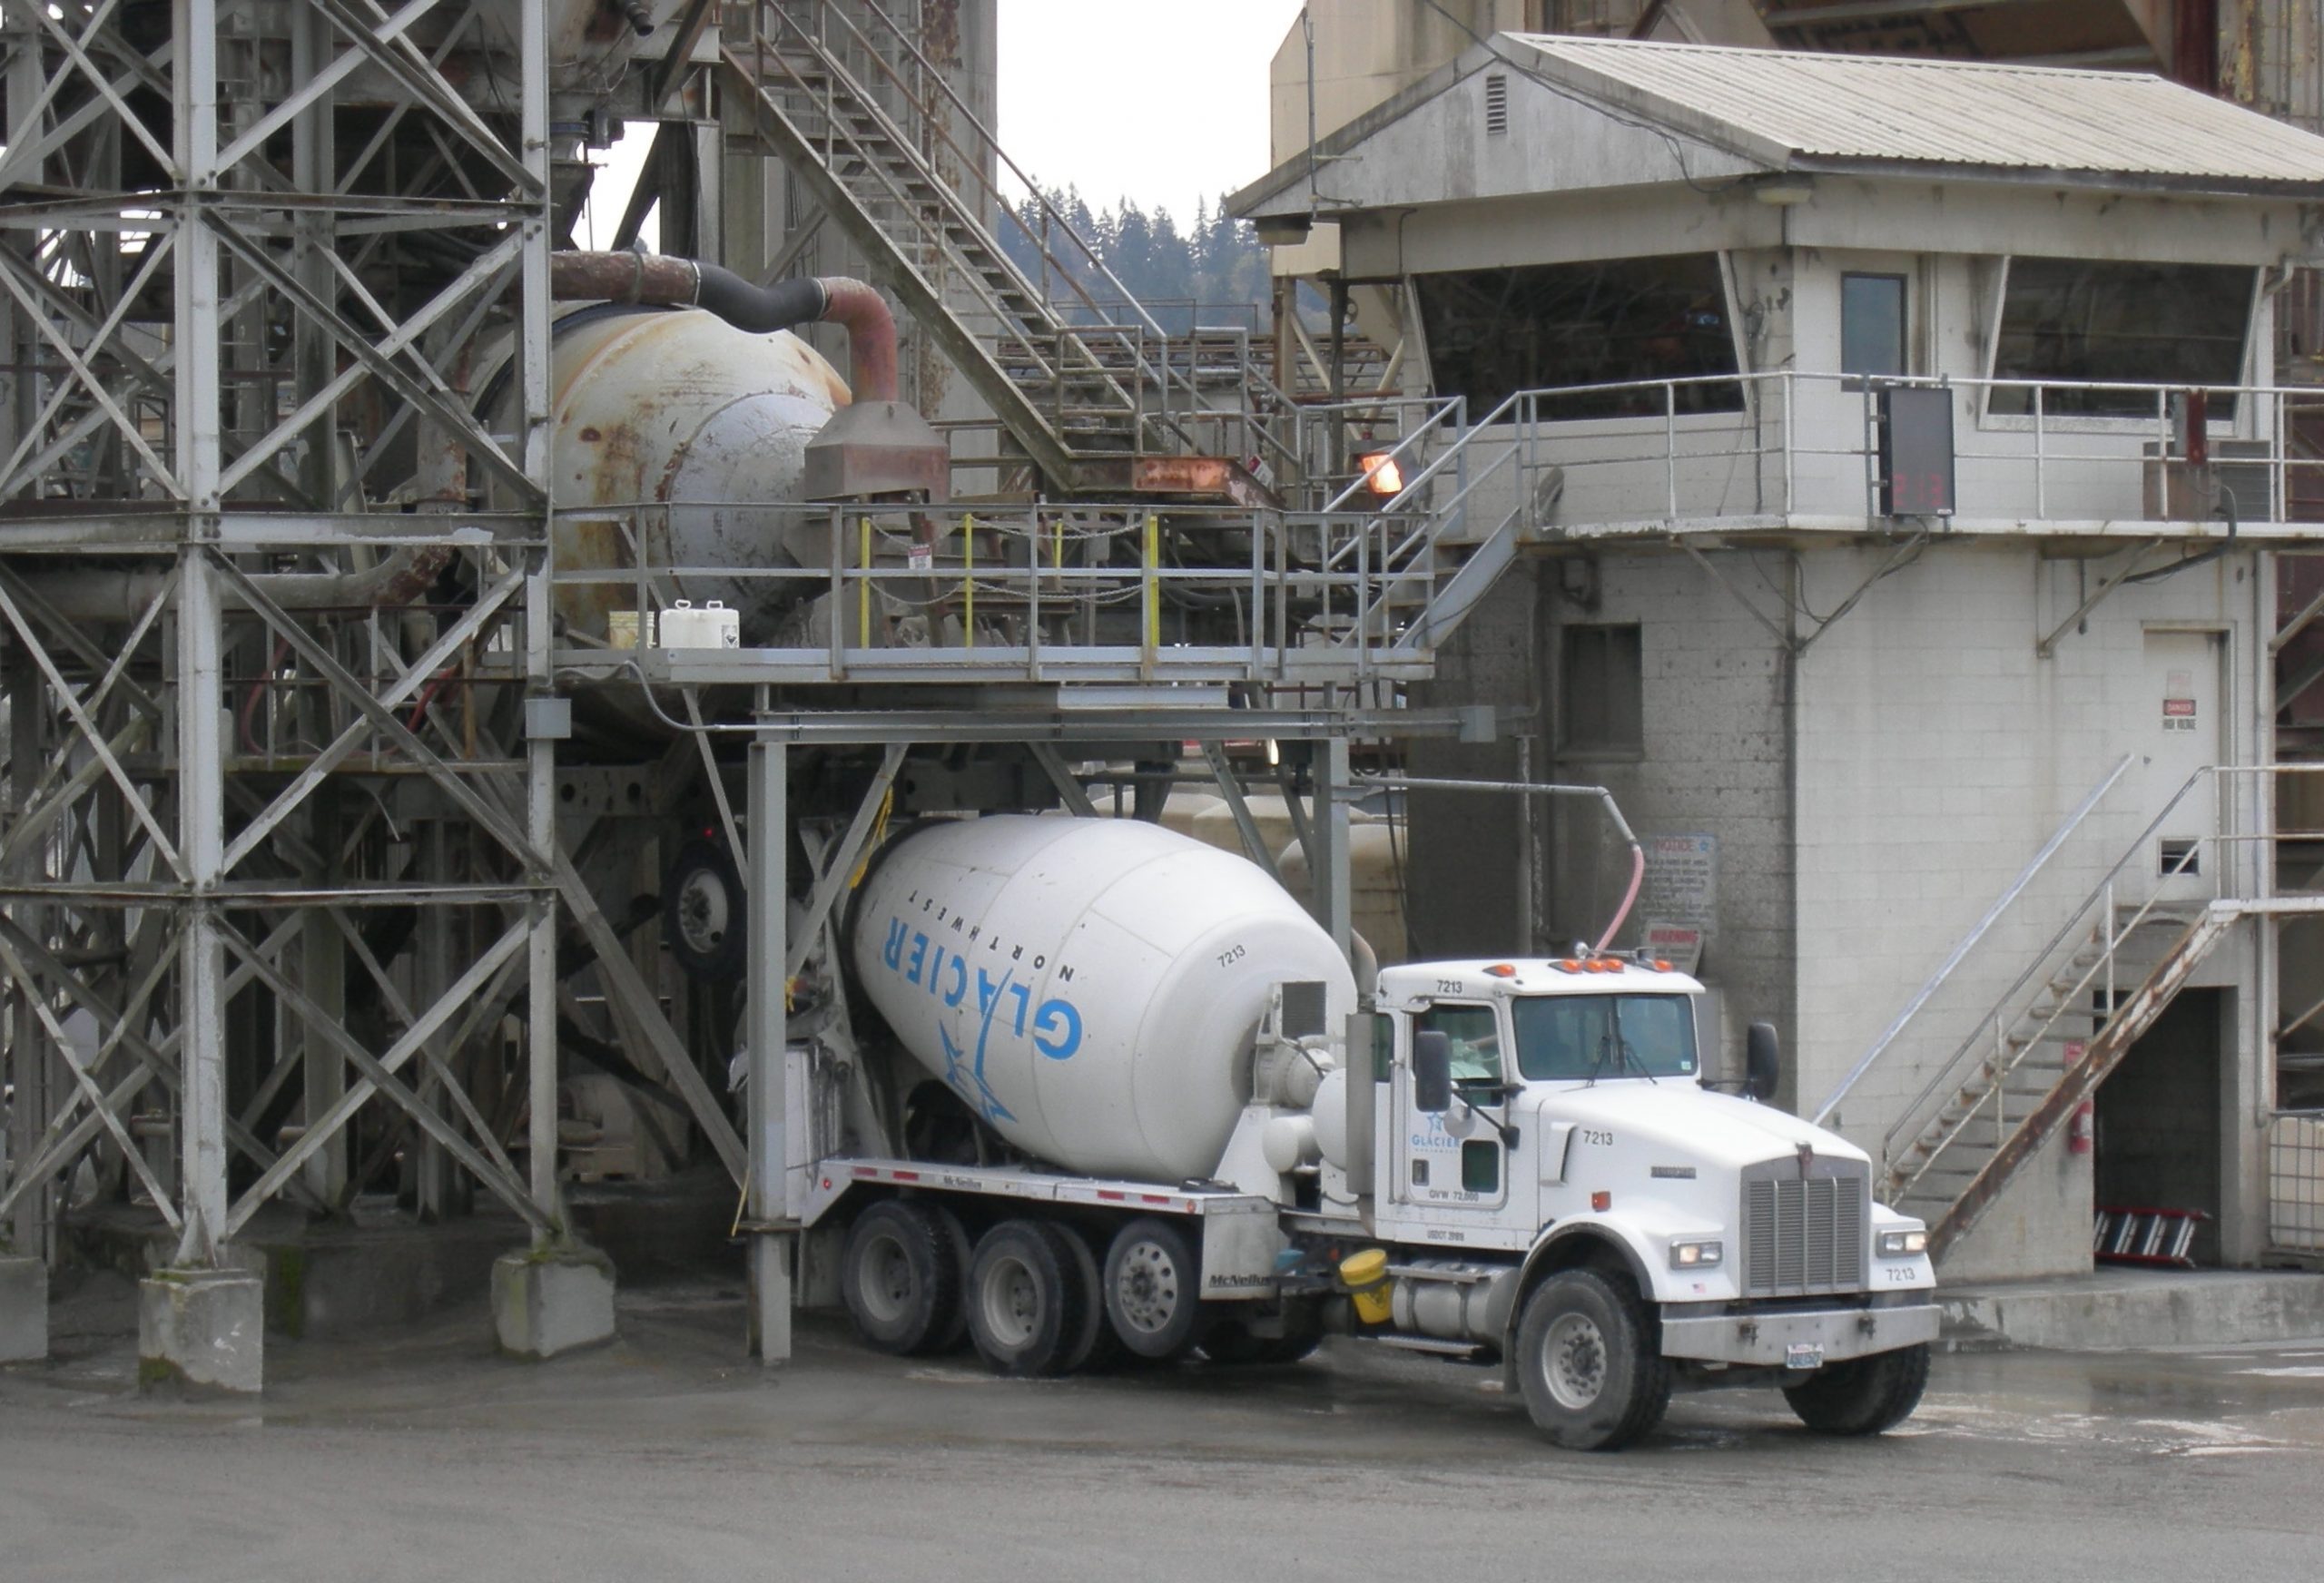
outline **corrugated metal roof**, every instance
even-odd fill
[[[2152,75],[1984,63],[1876,57],[1525,34],[1509,36],[1539,56],[1541,74],[1615,103],[1630,103],[1659,120],[1669,111],[1726,123],[1745,141],[1774,144],[1799,157],[2132,174],[2241,182],[2324,183],[2324,139]]]

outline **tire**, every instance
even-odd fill
[[[1620,1450],[1651,1431],[1667,1409],[1674,1378],[1669,1362],[1659,1355],[1652,1318],[1625,1281],[1583,1268],[1551,1274],[1528,1298],[1518,1329],[1515,1359],[1522,1395],[1535,1427],[1554,1443],[1571,1450]]]
[[[684,841],[668,867],[662,893],[665,946],[683,970],[697,979],[714,982],[733,980],[742,976],[747,962],[746,898],[738,868],[723,844],[697,835]]]
[[[1783,1392],[1795,1413],[1811,1431],[1831,1435],[1862,1436],[1880,1433],[1904,1421],[1915,1411],[1924,1392],[1930,1367],[1930,1349],[1925,1342],[1903,1349],[1827,1365]]]
[[[889,1199],[865,1208],[852,1225],[842,1260],[841,1281],[842,1299],[860,1335],[873,1348],[897,1355],[917,1355],[941,1351],[957,1342],[960,1325],[965,1242],[958,1223],[948,1212],[922,1204]]]
[[[1064,1372],[1103,1372],[1120,1363],[1126,1350],[1108,1318],[1103,1299],[1102,1273],[1098,1260],[1088,1241],[1073,1227],[1062,1227],[1064,1237],[1071,1254],[1074,1270],[1081,1283],[1085,1305],[1081,1331],[1066,1358]]]
[[[1068,1234],[1052,1224],[1013,1219],[996,1225],[979,1242],[970,1270],[966,1300],[969,1334],[978,1352],[995,1372],[1018,1378],[1060,1374],[1084,1332],[1088,1301]]]
[[[1155,1217],[1142,1217],[1126,1224],[1113,1238],[1104,1264],[1104,1303],[1113,1329],[1129,1352],[1145,1359],[1165,1361],[1183,1356],[1197,1344],[1205,1315],[1200,1299],[1200,1257],[1194,1240],[1176,1224]]]
[[[1284,1335],[1258,1336],[1243,1321],[1220,1319],[1208,1327],[1199,1348],[1209,1362],[1225,1366],[1280,1366],[1296,1363],[1313,1353],[1324,1340],[1320,1315],[1311,1304],[1299,1303],[1286,1310],[1284,1315]]]

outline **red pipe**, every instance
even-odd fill
[[[842,277],[818,279],[827,297],[822,320],[843,325],[850,333],[851,382],[855,401],[893,401],[899,398],[897,325],[884,299],[869,284],[853,279]]]

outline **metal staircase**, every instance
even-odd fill
[[[1948,1054],[1895,1116],[1881,1140],[1879,1197],[1928,1224],[1932,1250],[1941,1253],[1972,1228],[2017,1172],[2096,1091],[2215,949],[2249,919],[2324,912],[2324,894],[2264,894],[2271,862],[2255,851],[2243,863],[2220,858],[2230,839],[2217,836],[2191,843],[2156,880],[2140,881],[2135,866],[2154,852],[2157,834],[2198,786],[2251,772],[2206,768],[2191,775]],[[1827,1121],[1861,1078],[1896,1047],[1898,1036],[2128,771],[2135,760],[2128,755],[2089,793],[1812,1117]],[[2170,894],[2199,872],[2239,873],[2255,876],[2240,894],[2191,899]],[[2199,855],[2206,845],[2214,850],[2209,865]]]
[[[1285,460],[1272,425],[1289,405],[1262,375],[1246,329],[1165,331],[1046,199],[878,0],[760,1],[724,24],[721,50],[725,90],[993,411],[1000,426],[1051,488],[1076,495],[1128,490],[1268,503],[1249,466]],[[1006,170],[1030,193],[1040,221],[1038,232],[982,172]],[[1201,458],[1204,467],[1170,466],[1166,459]],[[1104,281],[1104,303],[1081,282]]]

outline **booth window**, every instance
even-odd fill
[[[1718,257],[1712,253],[1695,254],[1443,272],[1414,277],[1437,393],[1467,397],[1474,421],[1514,392],[1712,377],[1715,382],[1674,387],[1679,413],[1737,412],[1744,408],[1740,384],[1714,379],[1739,369]],[[1649,383],[1639,388],[1590,391],[1545,398],[1540,409],[1544,421],[1664,414],[1664,390]]]
[[[1841,310],[1842,372],[1852,375],[1896,377],[1906,374],[1905,333],[1905,277],[1895,274],[1844,273],[1841,278]]]
[[[2009,261],[1993,377],[2043,382],[2043,414],[2152,418],[2159,409],[2152,392],[2048,387],[2048,380],[2133,383],[2181,387],[2233,385],[2240,379],[2256,272],[2248,267],[2014,258]],[[1997,415],[2031,415],[2033,390],[2018,385],[1994,390],[1989,409]],[[2213,417],[2232,418],[2233,397],[2219,393],[2210,400]]]

